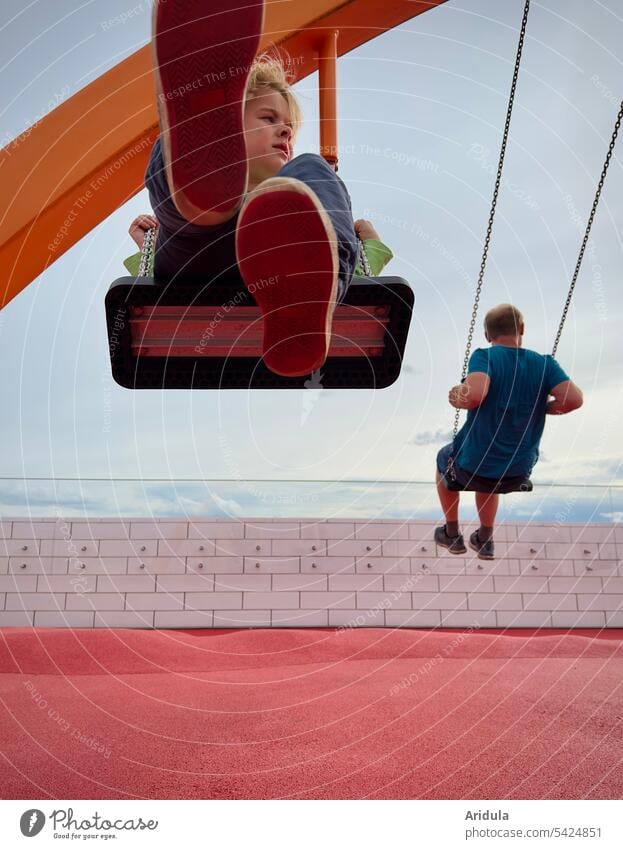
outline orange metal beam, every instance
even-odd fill
[[[0,309],[80,239],[143,187],[145,169],[158,129],[150,50],[147,45],[85,87],[0,151],[0,169],[6,206],[0,220],[0,266],[4,273],[0,288]],[[268,4],[261,50],[275,44],[291,55],[293,76],[298,81],[318,68],[318,52],[332,31],[340,30],[337,52],[340,56],[395,26],[445,2],[441,0],[308,0],[290,0]]]

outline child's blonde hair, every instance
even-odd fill
[[[280,55],[275,55],[268,52],[264,52],[255,58],[250,69],[245,100],[247,100],[261,92],[262,88],[269,88],[280,93],[285,99],[288,106],[292,128],[292,140],[293,142],[302,122],[302,111],[290,86],[291,75],[286,68]],[[288,56],[288,65],[292,64]]]

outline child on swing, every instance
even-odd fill
[[[158,227],[153,272],[156,279],[206,282],[222,280],[251,287],[263,318],[263,361],[273,372],[286,376],[309,375],[323,365],[329,349],[333,313],[358,269],[358,235],[364,243],[373,276],[393,257],[368,220],[353,222],[350,197],[344,184],[324,158],[310,152],[293,158],[293,143],[302,115],[288,82],[282,62],[265,54],[256,58],[263,22],[263,4],[229,0],[216,2],[169,0],[154,5],[152,43],[161,133],[152,150],[145,180],[154,214],[138,216],[129,230],[140,249],[146,229]],[[138,256],[126,260],[127,270],[136,275]],[[259,280],[271,283],[257,286]]]
[[[454,408],[468,410],[466,422],[452,442],[439,450],[437,457],[436,482],[439,499],[445,516],[445,525],[435,528],[434,541],[452,554],[461,555],[467,551],[459,526],[459,492],[446,489],[443,482],[452,460],[457,481],[462,486],[469,485],[473,475],[495,480],[507,477],[528,476],[539,458],[539,446],[547,415],[563,415],[582,407],[583,395],[552,356],[540,354],[522,347],[525,326],[522,313],[512,304],[501,304],[488,311],[484,321],[485,336],[490,345],[487,349],[475,349],[469,361],[465,382],[450,388],[448,401]],[[475,496],[480,525],[470,536],[469,545],[481,559],[494,560],[493,529],[499,503],[499,494],[476,491]]]

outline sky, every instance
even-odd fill
[[[125,272],[121,261],[135,250],[126,230],[135,215],[151,210],[144,190],[93,230],[0,312],[1,401],[0,448],[1,477],[0,510],[4,515],[64,515],[435,516],[438,512],[432,480],[435,454],[451,432],[453,413],[447,402],[448,389],[459,379],[493,186],[524,0],[451,0],[338,59],[340,175],[351,193],[354,217],[370,219],[395,256],[384,272],[407,279],[415,291],[416,303],[401,377],[393,387],[378,391],[127,391],[110,377],[103,302],[108,286]],[[533,0],[474,346],[485,346],[481,321],[487,309],[501,302],[516,302],[526,317],[525,347],[550,352],[623,91],[623,10],[618,0]],[[623,515],[619,437],[623,386],[621,382],[623,147],[616,148],[558,354],[559,362],[586,394],[582,410],[548,421],[533,479],[541,484],[536,495],[507,498],[506,515],[544,522],[562,511],[569,521],[620,521]],[[1,146],[149,40],[151,3],[3,0],[0,11]],[[318,150],[317,75],[295,85],[305,117],[295,153]],[[79,478],[83,481],[46,481],[33,478]]]

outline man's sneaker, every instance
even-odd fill
[[[467,550],[465,546],[462,534],[452,537],[447,534],[446,525],[435,528],[434,539],[437,545],[448,549],[451,554],[455,554],[457,555],[466,553]]]
[[[494,545],[493,538],[485,541],[481,541],[477,530],[470,535],[469,544],[472,549],[477,552],[478,558],[486,560],[494,560]]]
[[[330,346],[332,321],[336,303],[339,266],[336,235],[331,221],[315,193],[304,182],[288,177],[273,177],[264,181],[246,198],[237,222],[236,241],[237,262],[244,281],[259,307],[263,317],[263,359],[266,366],[275,373],[284,376],[298,376],[310,374],[323,366]]]
[[[179,212],[189,221],[205,225],[218,225],[231,218],[238,210],[247,185],[248,171],[243,119],[246,88],[249,70],[259,46],[264,17],[263,0],[160,0],[156,0],[153,11],[151,44],[163,151],[167,179],[172,198]]]

